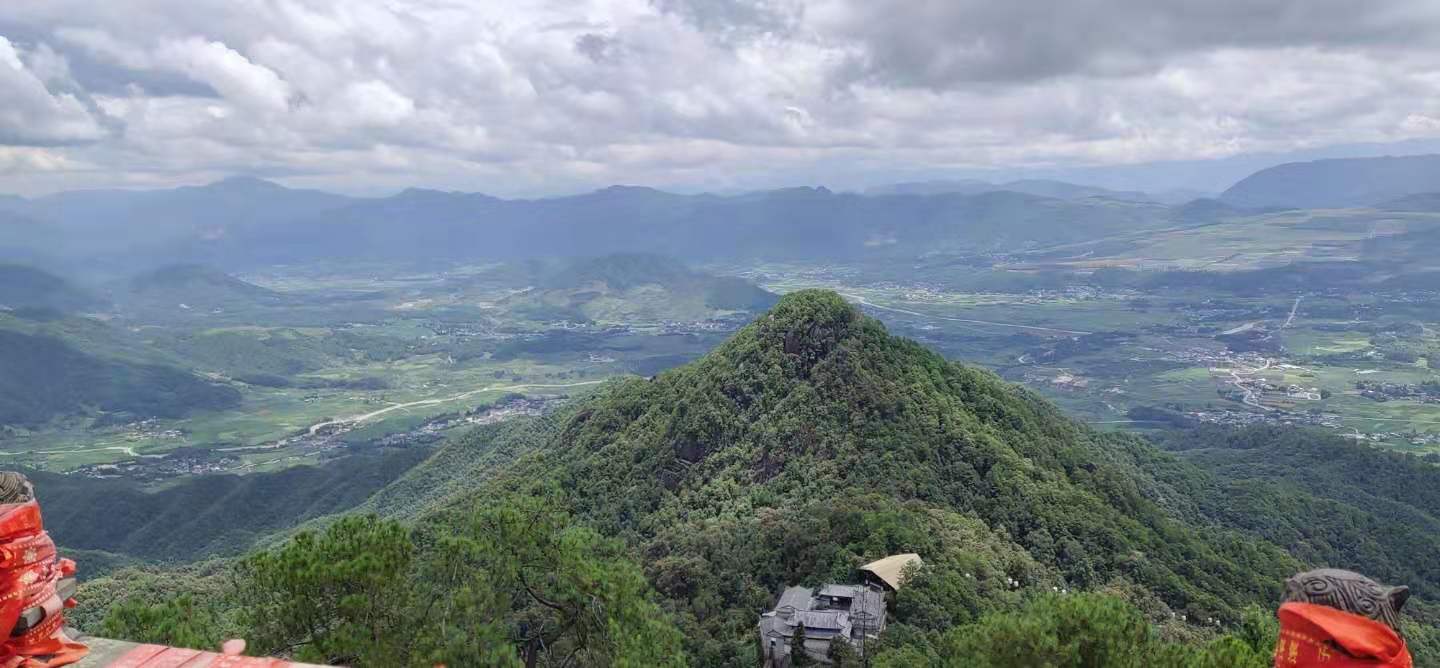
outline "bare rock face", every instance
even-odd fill
[[[1407,586],[1384,586],[1365,576],[1350,571],[1335,569],[1317,569],[1295,575],[1286,581],[1284,598],[1285,602],[1300,602],[1322,605],[1380,621],[1399,632],[1399,613],[1410,594]]]
[[[788,357],[798,377],[808,377],[810,369],[834,352],[861,318],[860,312],[837,294],[821,291],[805,290],[785,296],[766,318],[757,321],[760,338],[770,345],[776,345]]]

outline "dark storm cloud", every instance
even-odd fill
[[[1297,47],[1387,49],[1405,48],[1440,37],[1440,4],[1419,0],[1009,0],[869,0],[834,4],[828,16],[834,39],[857,46],[848,74],[894,85],[943,88],[968,83],[1022,82],[1072,74],[1118,76],[1153,71],[1179,55],[1234,47],[1271,49]]]
[[[95,94],[117,95],[124,94],[133,86],[151,95],[164,96],[218,97],[218,93],[209,86],[178,74],[157,71],[131,69],[97,59],[77,50],[72,49],[64,52],[68,59],[76,82]]]
[[[680,17],[705,32],[727,38],[746,38],[761,34],[788,34],[797,28],[803,18],[804,4],[798,0],[651,0],[652,4],[662,12]]]
[[[584,55],[594,62],[599,63],[612,61],[619,56],[619,42],[613,37],[595,33],[585,33],[575,39],[575,50]]]
[[[66,61],[44,44],[28,49],[0,33],[0,93],[4,93],[4,104],[0,108],[0,146],[60,146],[98,141],[115,127],[83,89],[71,78]]]
[[[15,23],[0,22],[0,35],[6,36],[17,47],[29,50],[44,46],[52,49],[67,62],[70,74],[80,87],[92,94],[124,94],[131,86],[137,86],[153,95],[216,96],[215,91],[206,85],[176,74],[160,71],[128,68],[116,62],[97,57],[88,50],[76,47],[62,40],[57,40],[47,29]]]

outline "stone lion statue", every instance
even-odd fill
[[[1405,586],[1384,586],[1363,575],[1349,571],[1336,569],[1317,569],[1297,574],[1285,582],[1284,601],[1316,604],[1326,606],[1381,622],[1399,633],[1399,613],[1409,596],[1409,589]]]

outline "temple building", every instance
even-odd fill
[[[918,555],[911,553],[891,556],[865,565],[859,569],[864,582],[857,584],[825,584],[819,587],[789,586],[782,591],[773,609],[761,615],[758,626],[763,668],[788,668],[791,664],[795,636],[803,629],[805,652],[818,663],[829,664],[835,642],[847,643],[858,655],[864,655],[866,642],[876,640],[886,627],[887,593],[898,590],[903,584],[906,569],[912,565],[917,568],[923,563]]]

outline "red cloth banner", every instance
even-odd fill
[[[74,607],[74,599],[61,600],[56,590],[56,582],[75,573],[73,560],[58,559],[54,543],[44,530],[38,503],[32,500],[24,503],[0,505],[0,634],[0,668],[46,668],[71,664],[83,658],[88,651],[84,645],[73,641],[65,634],[63,608]],[[15,636],[13,632],[24,610],[38,607],[44,611],[44,617],[38,624]]]
[[[1381,622],[1325,606],[1306,603],[1290,602],[1282,605],[1278,612],[1280,623],[1280,635],[1274,655],[1274,665],[1278,668],[1350,668],[1369,667],[1412,668],[1412,660],[1404,641],[1393,629]]]

